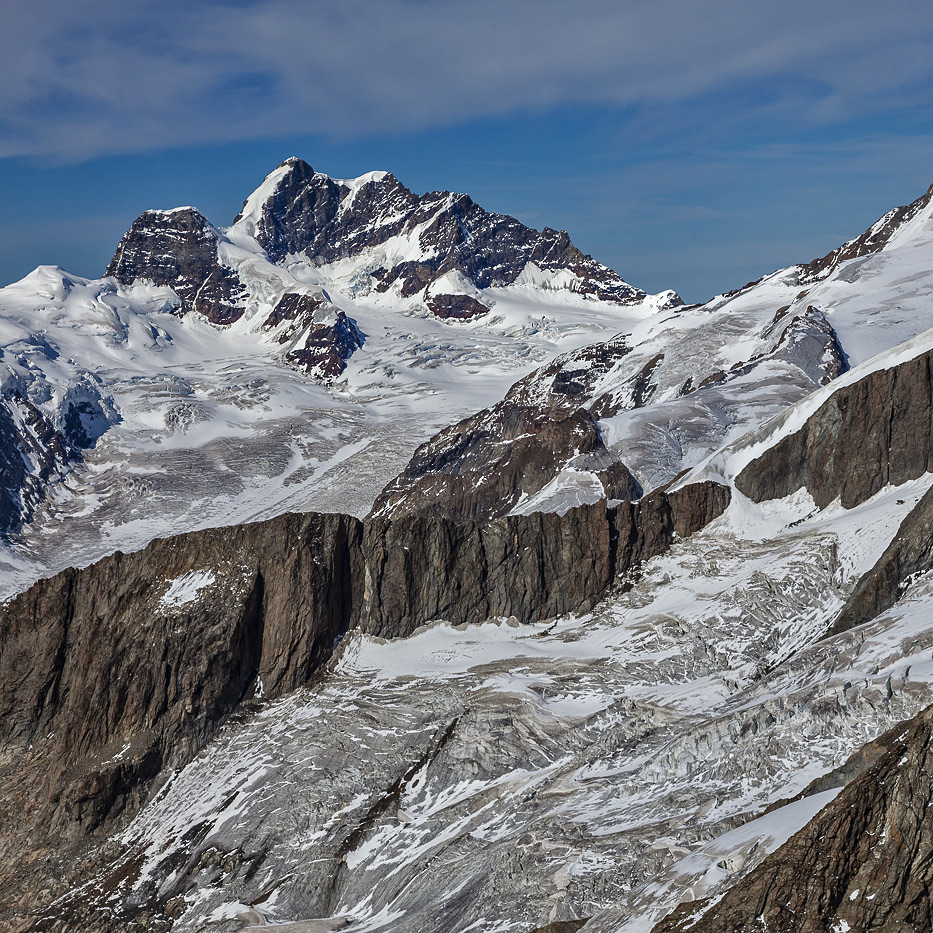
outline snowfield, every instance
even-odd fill
[[[825,268],[791,267],[701,306],[677,307],[670,292],[621,304],[582,295],[578,275],[528,262],[513,283],[480,288],[456,272],[432,282],[420,298],[374,287],[375,273],[393,263],[422,261],[421,229],[325,264],[291,252],[274,263],[256,240],[289,169],[287,162],[250,196],[237,223],[217,233],[219,256],[245,287],[242,317],[221,327],[196,312],[178,316],[179,296],[168,287],[81,279],[49,266],[0,291],[0,380],[5,398],[27,399],[58,431],[82,431],[81,457],[65,463],[32,521],[0,549],[0,599],[41,575],[167,534],[311,509],[362,515],[419,444],[450,423],[499,401],[520,377],[533,373],[522,401],[546,411],[560,391],[597,418],[601,438],[646,488],[714,479],[732,486],[731,504],[718,519],[615,584],[592,610],[526,625],[500,617],[461,627],[439,618],[400,641],[348,633],[315,683],[271,702],[258,689],[186,767],[160,773],[144,806],[110,839],[95,839],[84,886],[58,896],[50,916],[70,916],[67,905],[103,902],[116,918],[159,908],[179,932],[226,933],[271,927],[305,933],[346,928],[351,933],[523,933],[565,921],[581,921],[583,933],[646,933],[679,902],[721,895],[833,799],[839,787],[809,788],[870,741],[933,701],[933,570],[910,579],[893,608],[839,635],[828,635],[844,604],[933,483],[933,473],[880,491],[851,510],[835,502],[820,510],[805,488],[785,498],[756,504],[733,487],[740,469],[802,424],[838,388],[933,349],[933,196],[915,210],[878,252],[853,255]],[[288,365],[269,313],[285,293],[313,296],[352,319],[364,339],[337,379],[321,382]],[[559,511],[604,497],[598,476],[568,463],[513,512]],[[211,607],[222,571],[215,567],[167,579],[149,608],[156,620]],[[426,307],[432,295],[462,295],[490,309],[472,320],[441,319]],[[373,173],[343,182],[342,212],[390,175]]]

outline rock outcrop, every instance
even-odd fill
[[[261,523],[204,531],[158,541],[134,555],[115,554],[83,570],[69,570],[34,585],[0,610],[0,740],[5,764],[0,779],[7,788],[29,772],[32,805],[13,820],[26,831],[38,825],[67,836],[84,836],[137,808],[147,783],[166,767],[179,767],[189,760],[238,705],[256,690],[273,699],[311,680],[350,627],[383,636],[403,636],[428,621],[477,622],[498,614],[529,622],[591,605],[616,579],[667,548],[676,534],[689,535],[722,512],[729,500],[726,487],[702,483],[609,510],[602,504],[572,510],[563,516],[540,514],[502,519],[484,525],[423,518],[365,521],[342,515],[287,515]]]
[[[315,378],[327,382],[336,378],[345,370],[347,362],[355,350],[363,346],[364,339],[355,321],[329,303],[323,294],[317,295],[288,292],[279,299],[263,326],[268,329],[279,329],[277,339],[280,344],[289,346],[284,356],[286,360]]]
[[[752,462],[736,477],[736,487],[755,502],[784,497],[805,486],[820,509],[839,498],[844,508],[851,508],[868,499],[885,486],[901,484],[933,469],[933,384],[931,378],[931,353],[927,352],[889,369],[873,372],[851,385],[841,387],[809,417],[801,429],[783,438]]]
[[[403,298],[424,292],[427,306],[441,317],[470,318],[488,309],[472,295],[440,289],[433,296],[424,290],[443,279],[461,276],[474,288],[512,284],[531,263],[540,274],[562,273],[573,277],[575,290],[605,300],[627,303],[641,300],[645,293],[630,286],[615,273],[578,250],[562,230],[535,231],[511,217],[487,212],[465,195],[442,191],[416,196],[390,173],[376,172],[348,184],[318,172],[299,158],[290,158],[271,174],[254,199],[248,199],[233,225],[255,238],[274,262],[290,254],[302,254],[317,264],[328,264],[374,250],[396,237],[410,241],[410,258],[390,260],[369,270],[377,290],[384,291],[397,284]]]
[[[833,635],[870,620],[895,604],[911,578],[933,568],[933,488],[925,494],[902,522],[891,542],[873,567],[862,576],[828,634]]]
[[[47,797],[56,826],[87,833],[135,802],[134,788],[166,767],[181,765],[197,751],[216,727],[259,683],[273,696],[307,682],[351,623],[353,572],[350,563],[359,560],[360,527],[350,516],[287,515],[270,522],[206,531],[155,541],[143,551],[131,555],[115,554],[83,570],[69,570],[38,583],[3,608],[0,626],[0,740],[5,748],[33,749],[45,763],[36,798]]]
[[[544,411],[507,400],[447,428],[417,449],[403,472],[386,487],[373,505],[372,516],[420,515],[451,518],[456,521],[482,521],[505,515],[523,498],[537,494],[567,466],[599,473],[613,467],[611,488],[615,498],[634,498],[641,493],[637,483],[627,469],[604,446],[595,420],[585,409]]]
[[[136,219],[122,239],[105,273],[126,286],[138,280],[172,288],[181,300],[180,314],[197,311],[216,324],[229,324],[243,315],[245,292],[235,271],[222,264],[218,256],[219,233],[202,214],[193,208],[186,207],[170,211],[146,211]]]
[[[584,407],[598,379],[631,350],[621,338],[563,355],[514,384],[499,403],[446,428],[417,449],[404,470],[379,494],[370,515],[398,517],[412,515],[444,517],[459,521],[481,521],[508,514],[522,499],[535,496],[566,468],[597,474],[608,499],[636,499],[642,491],[634,476],[604,444],[594,415]]]
[[[21,394],[15,391],[0,397],[0,540],[5,540],[29,521],[37,504],[44,499],[49,488],[66,474],[74,461],[80,458],[80,453],[37,407]]]
[[[904,725],[900,737],[875,765],[849,784],[825,809],[715,904],[704,901],[683,904],[654,929],[654,933],[669,933],[688,929],[694,933],[746,933],[765,930],[775,933],[814,933],[818,931],[856,931],[879,930],[904,933],[930,929],[933,924],[933,830],[928,815],[933,804],[933,708],[929,708]]]

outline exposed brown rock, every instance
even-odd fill
[[[429,296],[426,300],[427,307],[438,317],[445,319],[471,320],[488,313],[489,307],[481,302],[467,295],[461,295],[438,294]]]
[[[569,510],[564,516],[548,513],[502,518],[488,523],[472,522],[455,523],[444,519],[419,516],[369,520],[365,527],[366,576],[360,625],[365,631],[389,637],[408,635],[421,623],[442,618],[455,624],[511,615],[523,622],[536,621],[573,610],[605,591],[614,577],[613,521],[604,504]]]
[[[632,474],[603,443],[594,414],[579,406],[587,400],[595,382],[631,350],[622,338],[618,338],[561,356],[513,385],[500,402],[444,429],[416,450],[406,467],[377,497],[370,515],[419,515],[445,517],[458,521],[481,521],[508,514],[523,496],[534,496],[568,465],[592,471],[600,477],[609,498],[637,498],[642,490]]]
[[[593,418],[585,410],[544,412],[529,407],[500,403],[445,429],[417,449],[403,472],[388,485],[374,502],[371,515],[419,515],[445,517],[457,521],[482,521],[509,513],[523,495],[532,496],[548,484],[568,462],[581,455],[595,457],[598,467],[608,467],[614,458],[606,451]]]
[[[366,522],[342,515],[286,515],[266,522],[193,533],[154,542],[136,555],[115,554],[83,570],[69,570],[38,583],[0,610],[0,740],[7,751],[29,749],[41,739],[42,779],[34,807],[63,832],[88,833],[140,802],[137,788],[166,766],[181,766],[260,680],[266,696],[275,697],[311,680],[338,640],[352,626],[383,636],[407,635],[427,621],[476,622],[492,616],[514,616],[525,622],[588,606],[621,574],[668,547],[675,533],[688,534],[722,512],[729,498],[726,488],[704,483],[669,495],[662,492],[608,512],[603,504],[574,509],[563,516],[544,514],[501,519],[484,525],[418,517]],[[171,580],[183,595],[172,601]]]
[[[291,322],[299,326],[308,326],[314,322],[316,312],[326,307],[326,302],[323,296],[290,292],[286,292],[278,301],[264,322],[263,327],[267,329],[275,328],[287,321]],[[285,342],[292,335],[290,331],[280,337],[280,342]]]
[[[933,489],[927,491],[917,504],[905,517],[893,539],[875,565],[862,576],[830,631],[829,635],[840,633],[875,617],[893,605],[912,576],[933,568]]]
[[[215,324],[229,324],[242,316],[245,293],[236,273],[221,263],[217,252],[218,234],[206,218],[193,208],[181,208],[173,211],[145,211],[131,226],[122,239],[105,273],[123,284],[131,284],[137,280],[147,280],[173,289],[183,303],[178,312],[183,314],[193,310],[202,313]]]
[[[579,290],[603,299],[625,303],[640,300],[645,294],[624,282],[618,275],[575,248],[566,232],[546,228],[539,232],[508,216],[486,212],[466,195],[442,191],[416,196],[391,174],[374,177],[351,194],[349,189],[295,157],[282,164],[288,169],[262,209],[255,238],[274,261],[290,253],[303,253],[315,262],[328,263],[377,247],[396,235],[417,233],[424,256],[377,271],[378,288],[384,291],[398,282],[402,296],[412,296],[449,272],[458,272],[479,288],[513,283],[531,261],[544,271],[570,270],[580,277]],[[436,296],[441,316],[473,317],[481,312],[467,295]]]
[[[201,532],[158,541],[134,555],[115,554],[84,570],[69,570],[40,582],[10,602],[0,615],[0,739],[6,747],[27,747],[42,738],[47,767],[43,784],[56,824],[86,832],[123,810],[125,790],[152,777],[163,767],[185,763],[261,677],[267,695],[276,696],[308,681],[351,622],[353,574],[351,563],[359,560],[359,524],[349,516],[288,515],[270,522]],[[202,572],[209,581],[201,598],[175,605],[163,603],[171,580]],[[113,756],[126,744],[130,754]]]
[[[918,933],[933,927],[933,825],[928,816],[933,803],[933,708],[929,708],[904,725],[900,737],[875,765],[845,787],[834,801],[714,905],[707,900],[682,905],[653,929],[655,933],[689,930],[695,933],[826,933],[843,930]]]
[[[648,361],[636,377],[632,395],[632,408],[644,407],[653,395],[656,388],[655,384],[650,380],[656,367],[664,360],[664,353],[659,353]]]
[[[933,391],[931,384],[931,353],[926,353],[892,368],[871,373],[856,383],[838,389],[807,421],[800,430],[784,438],[751,463],[736,478],[736,488],[757,502],[780,498],[806,486],[819,509],[840,498],[842,506],[849,509],[868,499],[886,485],[896,485],[918,477],[933,468]]]
[[[363,345],[363,337],[354,321],[342,311],[334,307],[322,296],[308,294],[286,293],[281,297],[264,323],[265,328],[275,328],[287,321],[291,325],[283,329],[277,338],[280,344],[292,344],[284,356],[287,360],[310,375],[323,381],[330,381],[338,377],[345,369],[350,356]]]

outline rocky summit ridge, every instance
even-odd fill
[[[929,747],[933,676],[931,508],[933,189],[822,259],[781,270],[698,307],[642,293],[573,248],[563,233],[533,230],[444,191],[417,197],[386,172],[340,182],[290,158],[266,178],[229,228],[217,228],[193,208],[145,212],[126,233],[103,280],[83,280],[50,266],[1,292],[5,570],[13,584],[0,610],[0,926],[10,930],[234,933],[276,924],[293,931],[603,933],[685,930],[921,930],[929,927]],[[69,541],[81,535],[84,569],[40,564],[43,542]]]

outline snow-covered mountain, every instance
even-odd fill
[[[861,235],[820,260],[783,269],[703,305],[676,307],[643,319],[610,341],[568,352],[518,381],[498,404],[445,429],[421,447],[404,470],[376,501],[376,514],[446,514],[473,517],[539,510],[560,510],[606,497],[606,468],[624,476],[631,470],[643,490],[659,486],[852,367],[933,327],[933,187],[910,206],[892,211]],[[543,459],[542,447],[549,453],[547,471],[529,468]]]
[[[609,286],[609,273],[547,269],[529,256],[541,241],[450,196],[416,198],[383,174],[337,183],[291,160],[270,176],[228,231],[211,227],[191,209],[141,217],[123,240],[105,279],[89,283],[48,268],[0,293],[12,390],[7,404],[32,405],[46,427],[19,434],[44,439],[58,483],[18,537],[25,581],[46,543],[78,535],[83,556],[151,537],[171,522],[189,528],[260,515],[268,520],[184,534],[44,580],[0,606],[0,922],[15,930],[240,931],[278,924],[288,931],[599,933],[700,930],[927,930],[932,919],[928,705],[933,701],[933,329],[933,190],[821,260],[785,269],[699,307]],[[323,374],[288,354],[340,321],[353,348]],[[467,295],[491,310],[457,318],[435,295]],[[347,514],[279,515],[287,506],[345,502]],[[462,257],[470,239],[453,217],[490,248],[471,265]],[[574,288],[546,288],[569,271]]]
[[[311,508],[363,513],[418,445],[441,427],[499,399],[514,379],[557,354],[612,335],[679,302],[673,292],[649,297],[573,247],[564,233],[534,231],[508,217],[486,213],[465,196],[437,193],[418,198],[384,172],[337,182],[293,158],[275,170],[249,198],[233,227],[219,230],[193,208],[144,212],[122,239],[103,279],[89,281],[49,266],[0,291],[0,363],[5,397],[18,392],[54,427],[68,421],[72,396],[96,392],[97,427],[67,455],[46,444],[59,484],[42,479],[40,462],[5,481],[5,529],[12,544],[0,554],[4,592],[23,586],[38,574],[144,544],[157,535]]]

